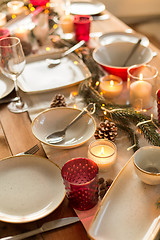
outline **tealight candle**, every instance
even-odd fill
[[[1,12],[0,15],[0,27],[4,26],[6,23],[7,22],[6,15],[5,13]]]
[[[102,139],[98,139],[90,143],[88,150],[88,158],[94,161],[98,166],[100,171],[105,171],[111,168],[112,165],[114,164],[117,157],[117,149],[115,144],[109,140]]]
[[[24,10],[24,3],[21,1],[11,1],[7,3],[8,11],[10,14],[15,14],[16,15],[21,14]]]
[[[14,33],[16,37],[17,37],[22,41],[28,41],[29,31],[30,33],[29,29],[28,29],[23,26],[21,26],[17,28]]]
[[[116,76],[112,75],[108,75],[103,78],[102,79],[100,83],[100,87],[99,85],[100,90],[102,93],[104,97],[109,98],[113,98],[119,96],[122,91],[123,87],[123,83],[122,79]]]

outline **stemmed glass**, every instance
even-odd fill
[[[2,73],[9,78],[11,78],[14,82],[14,86],[17,98],[18,99],[17,102],[11,102],[8,106],[9,110],[12,112],[16,113],[20,113],[26,111],[27,111],[27,104],[22,101],[19,94],[19,89],[17,83],[17,77],[23,72],[25,65],[26,62],[24,54],[20,41],[20,39],[16,37],[7,37],[0,39],[0,68]]]

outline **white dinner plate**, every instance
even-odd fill
[[[151,186],[143,183],[138,177],[135,172],[133,162],[133,156],[119,174],[111,186],[109,190],[102,201],[100,207],[97,212],[89,230],[89,234],[92,239],[101,240],[138,240],[143,239],[155,218],[157,218],[160,214],[160,208],[157,207],[158,202],[160,199],[160,185],[155,186]]]
[[[50,144],[46,141],[46,137],[52,133],[63,129],[81,112],[81,110],[72,108],[64,107],[56,107],[58,108],[54,108],[48,109],[42,112],[33,120],[32,127],[32,131],[36,138],[45,144],[55,148],[68,149],[77,147],[83,144],[87,141],[92,137],[94,133],[96,128],[96,124],[94,119],[91,115],[87,113],[83,115],[80,119],[67,129],[65,137],[65,139],[61,142],[54,144]]]
[[[81,59],[78,58],[75,54],[71,54],[63,58],[62,59],[60,64],[56,65],[52,68],[48,68],[48,63],[45,58],[51,58],[55,55],[53,54],[48,54],[46,55],[40,56],[36,56],[28,57],[27,59],[27,63],[23,72],[19,77],[18,80],[18,84],[22,91],[29,93],[36,93],[53,90],[66,87],[75,85],[86,79],[91,76],[91,75],[88,69]]]
[[[65,188],[61,177],[61,173],[59,168],[55,164],[51,162],[47,159],[39,156],[27,155],[23,155],[21,156],[15,156],[1,160],[0,163],[0,220],[3,221],[13,223],[21,223],[30,222],[41,218],[49,214],[57,208],[63,200],[65,196]]]
[[[6,77],[0,73],[0,99],[4,98],[6,96],[10,93],[11,93],[14,88],[14,84],[13,80],[10,79]]]
[[[121,41],[128,42],[137,43],[140,37],[142,39],[141,44],[146,47],[149,45],[149,42],[148,38],[140,34],[136,33],[119,32],[109,32],[111,33],[106,33],[101,36],[100,35],[99,41],[101,45],[105,45],[109,44],[113,42],[117,42]]]
[[[74,2],[71,2],[70,9],[71,14],[82,15],[95,15],[100,13],[104,11],[105,9],[105,5],[103,3],[96,1],[78,1]]]

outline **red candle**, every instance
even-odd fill
[[[158,121],[160,124],[160,88],[157,92],[157,103],[158,117]]]

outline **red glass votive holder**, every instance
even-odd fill
[[[96,205],[98,201],[98,168],[97,164],[93,161],[86,158],[76,158],[69,160],[63,167],[61,171],[61,172],[65,186],[66,191],[66,195],[72,207],[76,209],[81,211],[90,209]]]
[[[0,39],[7,37],[11,36],[10,35],[10,33],[9,29],[5,28],[0,28]]]
[[[76,15],[74,18],[74,23],[75,37],[78,42],[82,40],[87,41],[89,40],[90,29],[90,25],[92,20],[92,17],[87,15]]]
[[[34,5],[32,6],[37,6],[35,7],[40,6],[44,6],[50,1],[48,0],[30,0],[30,3]]]

